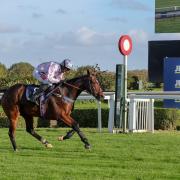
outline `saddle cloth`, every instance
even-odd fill
[[[26,98],[27,100],[32,102],[38,105],[40,109],[40,113],[42,118],[44,118],[45,113],[46,113],[45,98],[45,93],[33,101],[33,99],[31,98],[38,89],[40,87],[33,85],[28,85],[26,89]]]

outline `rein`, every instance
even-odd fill
[[[84,90],[74,85],[70,84],[66,82],[63,83],[69,86],[79,90]],[[90,79],[89,82],[90,94],[93,94],[94,90],[93,92],[94,88],[90,82]],[[95,94],[96,96],[96,93]]]
[[[65,82],[62,82],[65,84],[69,86],[79,90],[83,90],[83,89],[69,83]],[[90,94],[93,94],[94,90],[94,88],[90,82],[90,79],[88,83],[89,84]],[[56,87],[52,90],[46,95],[46,98],[51,94],[57,89],[60,87],[58,86]],[[96,96],[96,93],[95,94]]]
[[[57,86],[49,92],[45,97],[46,100],[53,92],[59,88],[59,86]],[[66,82],[63,83],[65,84],[76,89],[82,90],[82,89],[78,87],[73,85]],[[65,96],[63,97],[66,102],[67,101],[68,101],[72,103],[75,101]],[[55,96],[62,97],[61,95],[59,96],[56,94],[57,95]]]
[[[82,89],[78,87],[73,85],[66,82],[63,83],[69,86],[77,89],[82,90]],[[51,94],[57,89],[60,87],[58,86],[56,87],[52,90],[46,95],[46,98]]]
[[[66,82],[63,83],[65,84],[76,89],[82,90],[82,89],[78,87],[73,85]]]

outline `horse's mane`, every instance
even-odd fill
[[[80,76],[70,79],[67,80],[68,83],[71,83],[83,78],[87,77],[89,75],[83,75],[81,76]]]

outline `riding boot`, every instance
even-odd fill
[[[33,100],[31,101],[36,101],[38,97],[39,97],[44,94],[44,93],[49,87],[49,85],[47,84],[41,84],[39,88],[39,89],[36,90],[34,94],[33,94],[31,99]]]

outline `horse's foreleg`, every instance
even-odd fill
[[[37,133],[36,132],[34,129],[33,124],[33,117],[22,116],[25,118],[26,126],[26,131],[38,140],[47,147],[50,148],[54,147],[45,139]]]
[[[85,145],[86,150],[87,149],[90,149],[90,145],[87,138],[86,137],[82,131],[80,130],[79,125],[76,121],[72,126],[73,130],[77,132],[81,140]]]
[[[68,115],[64,114],[62,114],[62,118],[63,122],[71,127],[72,127],[72,128],[76,133],[77,131],[77,133],[79,136],[81,140],[85,145],[86,150],[87,149],[90,149],[90,145],[87,138],[85,136],[81,130],[80,131],[79,125],[73,118]]]

